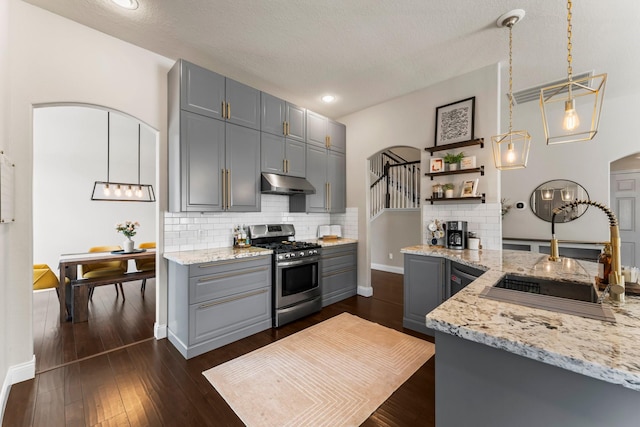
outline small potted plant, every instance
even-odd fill
[[[461,152],[456,154],[451,153],[447,153],[444,158],[444,162],[448,165],[448,170],[453,171],[457,170],[460,162],[464,157],[464,154],[465,153]]]
[[[443,184],[443,188],[445,193],[445,198],[452,198],[453,196],[454,184],[450,183],[445,183],[447,184]]]

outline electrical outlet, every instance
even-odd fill
[[[393,258],[393,253],[389,253],[389,259],[392,260]]]

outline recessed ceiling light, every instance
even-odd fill
[[[325,95],[321,97],[322,101],[326,103],[330,103],[334,101],[335,100],[335,96],[331,95]]]
[[[137,9],[139,5],[137,0],[111,0],[112,2],[121,7],[132,10]]]

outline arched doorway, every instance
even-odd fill
[[[136,236],[137,242],[158,241],[158,203],[107,202],[90,200],[94,182],[106,180],[108,167],[111,180],[117,182],[137,182],[140,172],[140,182],[152,184],[157,190],[158,131],[130,115],[101,106],[85,104],[46,104],[35,106],[33,112],[33,254],[34,264],[47,263],[56,273],[60,254],[84,252],[93,246],[122,245],[123,236],[115,231],[115,224],[127,220],[138,221],[141,225]],[[84,357],[154,336],[154,324],[157,308],[157,298],[155,282],[151,280],[144,294],[133,283],[124,285],[129,297],[126,302],[110,286],[98,288],[88,309],[93,316],[86,325],[61,324],[52,321],[60,312],[43,314],[38,294],[34,294],[33,310],[34,346],[37,372],[53,367],[58,363]],[[130,322],[135,311],[145,316],[144,327],[127,328],[126,335],[115,327],[127,318]],[[110,332],[99,330],[98,324],[112,324]],[[53,311],[56,305],[48,303],[45,307]],[[85,340],[82,350],[78,347],[80,339]],[[79,336],[79,328],[84,329],[84,337]],[[48,299],[56,299],[54,291]],[[56,340],[65,341],[56,345]]]
[[[421,178],[420,167],[421,151],[414,147],[400,146],[393,146],[380,151],[369,158],[369,211],[368,219],[369,235],[372,243],[371,248],[371,269],[403,274],[403,258],[400,252],[401,248],[422,243],[421,232],[420,185]]]

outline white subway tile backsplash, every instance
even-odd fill
[[[165,233],[164,238],[164,246],[166,252],[197,249],[228,247],[232,245],[232,231],[235,226],[268,223],[293,223],[296,229],[296,239],[303,240],[316,238],[318,226],[325,224],[337,224],[342,225],[344,237],[357,239],[358,227],[357,208],[347,208],[346,213],[331,215],[327,213],[289,213],[289,197],[279,195],[261,195],[261,212],[235,213],[201,213],[197,212],[181,213],[164,212]]]

